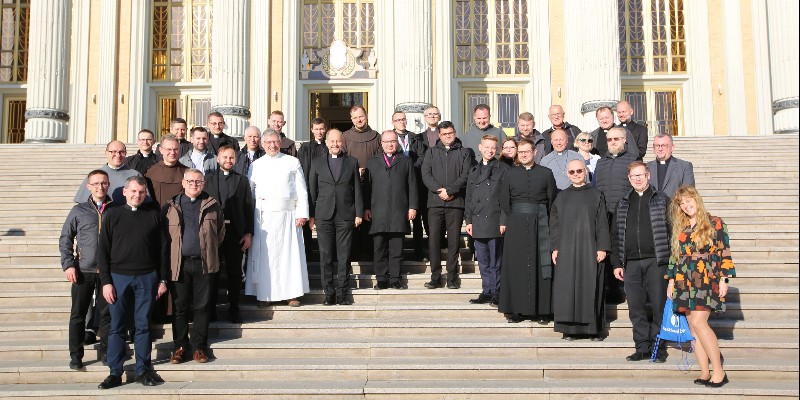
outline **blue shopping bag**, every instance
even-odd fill
[[[692,353],[691,343],[694,339],[692,335],[685,315],[681,313],[677,313],[673,312],[673,299],[667,298],[664,308],[661,328],[651,353],[651,363],[657,358],[659,346],[664,345],[663,341],[668,341],[676,343],[679,348],[683,349],[685,343],[689,343],[688,353]],[[682,360],[686,358],[684,354]]]

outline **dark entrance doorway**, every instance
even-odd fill
[[[332,93],[320,92],[310,92],[309,101],[310,119],[320,117],[326,120],[329,128],[335,128],[344,132],[352,127],[349,111],[353,105],[362,105],[367,110],[367,92]]]

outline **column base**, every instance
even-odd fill
[[[68,134],[69,130],[66,122],[60,119],[42,118],[29,118],[25,125],[25,143],[66,143],[68,140]]]

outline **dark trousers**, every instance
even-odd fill
[[[324,291],[327,296],[337,295],[342,298],[349,293],[350,285],[350,268],[349,261],[354,225],[353,220],[317,220],[315,224],[320,255],[321,281]],[[334,254],[336,258],[336,268],[334,269]],[[334,270],[337,277],[334,284]]]
[[[474,239],[475,251],[479,265],[482,282],[482,294],[496,296],[499,294],[500,282],[500,278],[503,250],[503,237],[484,239]]]
[[[442,233],[446,230],[447,242],[447,256],[446,265],[448,282],[453,282],[458,279],[459,256],[459,240],[464,210],[460,208],[433,207],[428,209],[428,221],[430,229],[429,236],[429,257],[431,264],[431,281],[439,281],[442,269],[441,262],[441,243]]]
[[[208,304],[208,314],[216,316],[216,307],[218,299],[219,276],[224,272],[226,276],[226,287],[228,295],[229,307],[229,311],[239,312],[240,295],[242,288],[242,279],[243,275],[242,266],[242,261],[243,255],[239,241],[241,238],[226,235],[225,239],[219,248],[220,266],[220,272],[215,274],[210,274],[211,282],[210,294]]]
[[[180,347],[189,348],[189,338],[191,338],[191,344],[194,350],[206,350],[209,324],[207,310],[210,292],[211,274],[204,273],[201,259],[183,258],[181,271],[178,280],[172,283],[174,306],[173,338],[176,349]],[[193,312],[193,322],[190,335],[189,326],[189,310]]]
[[[657,335],[660,331],[666,297],[667,282],[664,278],[667,268],[657,266],[656,258],[637,260],[628,260],[625,267],[624,280],[630,319],[632,323],[633,337],[637,352],[649,353]],[[648,298],[652,314],[652,321],[648,321],[646,309]]]
[[[402,233],[378,233],[373,235],[374,251],[374,270],[377,282],[388,282],[391,284],[401,281],[401,271],[403,244],[403,239],[405,235]]]
[[[126,331],[126,314],[131,311],[134,316],[135,335],[134,340],[136,374],[140,375],[152,369],[151,357],[150,322],[157,291],[158,281],[157,271],[154,271],[143,275],[133,276],[111,273],[113,285],[116,293],[116,301],[108,306],[111,317],[111,324],[108,339],[108,350],[107,359],[111,375],[121,377],[123,372],[123,364],[126,354],[126,347],[123,337]]]
[[[72,301],[70,314],[69,329],[69,346],[70,358],[73,360],[82,360],[84,356],[84,344],[85,336],[86,316],[91,304],[96,288],[100,286],[97,273],[83,273],[77,270],[77,281],[71,285],[71,297]],[[98,334],[100,341],[100,354],[105,353],[108,345],[108,333],[111,319],[108,310],[108,305],[101,293],[96,300],[96,307],[100,317]]]

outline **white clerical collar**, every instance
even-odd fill
[[[489,161],[484,159],[483,161],[482,159],[482,162],[484,166],[488,165]]]
[[[321,140],[316,140],[315,138],[315,142],[319,145],[323,143],[322,142]]]
[[[230,173],[230,171],[222,170],[224,176],[228,176]]]
[[[448,150],[450,149],[450,146],[448,145],[443,146]]]
[[[557,152],[555,153],[559,156],[562,156],[563,154],[563,152]]]
[[[338,154],[330,154],[331,158],[335,159],[338,158]]]
[[[437,127],[429,127],[430,130],[434,132],[437,130]]]
[[[192,197],[187,195],[187,198],[189,198],[190,202],[194,202],[197,198],[198,197]]]
[[[217,139],[220,137],[220,134],[212,134],[216,140]]]
[[[642,192],[636,191],[636,192],[640,197],[643,196],[643,195],[646,190],[645,188],[645,191],[640,191]]]
[[[118,170],[123,167],[124,164],[121,165],[117,167],[114,167],[109,164],[107,164],[109,168],[111,168],[113,170]]]
[[[139,152],[143,155],[142,156],[146,158],[150,156],[151,153],[147,152],[149,153],[141,152],[141,151]]]

